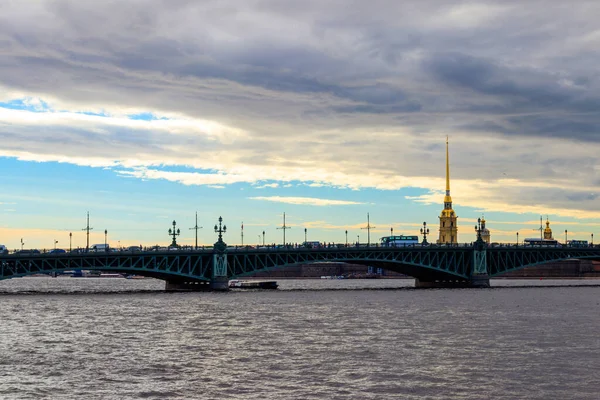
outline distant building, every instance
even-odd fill
[[[488,228],[486,228],[486,222],[484,217],[482,217],[481,222],[481,237],[483,241],[489,244],[490,242],[490,232]]]
[[[449,155],[448,144],[448,138],[446,141],[446,191],[444,199],[444,207],[439,218],[440,222],[439,235],[437,242],[439,244],[451,244],[458,243],[457,230],[457,216],[452,207],[452,199],[450,193]]]
[[[544,239],[549,240],[553,240],[552,233],[552,229],[551,231],[549,220],[547,215],[546,227],[543,232],[544,236]]]

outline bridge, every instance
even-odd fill
[[[47,254],[0,254],[0,280],[22,277],[37,274],[53,274],[71,270],[86,270],[134,274],[166,280],[166,290],[228,290],[228,280],[288,266],[320,262],[343,262],[374,266],[408,275],[416,278],[416,287],[489,287],[489,278],[523,268],[566,259],[585,259],[600,260],[600,246],[580,247],[557,246],[551,247],[512,245],[490,247],[481,241],[463,245],[417,245],[402,247],[357,246],[326,248],[269,247],[265,248],[228,248],[220,236],[213,248],[198,250],[159,251]]]

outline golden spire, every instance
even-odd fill
[[[451,203],[452,201],[450,194],[450,179],[449,158],[449,152],[448,137],[447,135],[446,144],[446,192],[444,200],[444,203]]]

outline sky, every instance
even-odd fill
[[[194,244],[197,212],[199,245],[215,243],[214,225],[221,215],[227,228],[225,242],[239,244],[248,244],[267,243],[281,243],[283,217],[286,213],[286,242],[313,241],[346,242],[368,242],[367,213],[370,218],[370,242],[390,234],[417,235],[425,221],[435,241],[445,188],[445,140],[449,136],[451,189],[459,226],[459,242],[473,242],[475,221],[484,215],[494,243],[539,236],[540,216],[549,218],[556,238],[588,240],[600,230],[600,130],[600,53],[600,3],[593,1],[418,1],[373,0],[367,1],[147,0],[141,1],[7,0],[0,4],[0,243],[12,248],[68,248],[86,245],[86,212],[90,212],[91,244],[107,241],[113,246],[169,244],[168,230],[176,220],[180,244]]]

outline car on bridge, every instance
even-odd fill
[[[90,252],[108,252],[109,249],[109,245],[107,244],[93,244],[89,249]]]
[[[25,255],[40,254],[40,251],[36,249],[23,249],[15,252],[15,254]]]
[[[62,254],[66,253],[66,250],[58,248],[57,249],[53,249],[48,252],[48,254]]]

